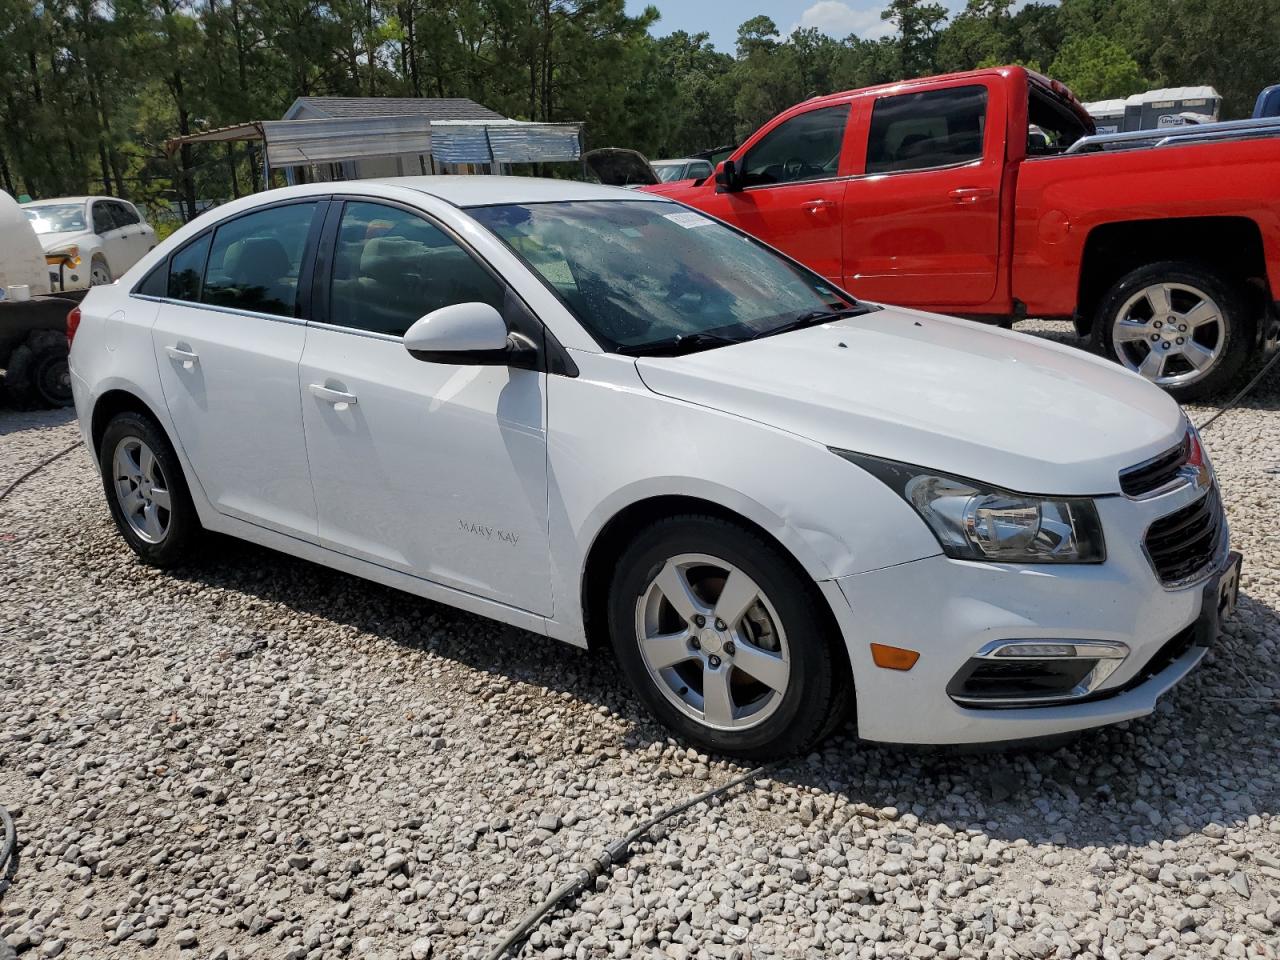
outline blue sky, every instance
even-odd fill
[[[733,53],[738,25],[756,15],[764,14],[773,19],[785,36],[797,26],[815,27],[840,40],[852,33],[869,38],[877,38],[890,32],[890,26],[879,18],[884,5],[883,0],[756,0],[745,4],[739,0],[627,0],[627,10],[634,14],[651,4],[661,11],[662,17],[652,32],[662,36],[680,29],[694,34],[705,30],[718,50]],[[942,0],[953,12],[964,8],[964,0]]]

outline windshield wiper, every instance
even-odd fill
[[[616,353],[636,356],[647,355],[675,356],[743,342],[743,340],[706,332],[696,332],[635,345],[622,345],[616,348]]]
[[[779,325],[759,332],[752,336],[752,340],[776,335],[843,318],[862,315],[871,312],[878,308],[869,304],[859,304],[853,307],[830,310],[815,310],[804,313],[791,320]]]

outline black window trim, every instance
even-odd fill
[[[330,310],[332,283],[338,233],[342,217],[348,203],[357,202],[376,204],[400,210],[423,219],[439,230],[469,256],[498,284],[504,295],[503,318],[511,331],[529,337],[537,347],[538,359],[535,367],[540,372],[574,377],[578,376],[578,367],[544,322],[500,272],[455,229],[430,212],[406,202],[377,195],[357,194],[336,194],[331,197],[315,259],[315,269],[311,283],[311,318],[306,321],[307,325],[339,333],[402,344],[404,337],[332,323]]]
[[[817,105],[807,110],[800,111],[785,118],[773,126],[741,154],[741,159],[744,164],[751,152],[775,132],[788,123],[805,115],[823,110],[844,107],[846,111],[845,124],[841,137],[840,156],[837,166],[837,171],[845,158],[845,145],[848,137],[850,124],[853,118],[853,99],[832,104]],[[841,174],[837,173],[831,176],[767,184],[757,184],[743,187],[740,192],[748,192],[814,184],[828,183],[850,179],[855,175]]]
[[[977,80],[972,82],[968,81],[922,90],[910,90],[884,93],[874,97],[866,114],[867,137],[862,162],[863,173],[854,176],[859,177],[894,177],[904,175],[916,175],[980,165],[986,162],[986,125],[989,121],[989,110],[991,98],[991,85]],[[984,93],[984,123],[982,149],[976,158],[939,165],[898,170],[869,172],[866,169],[870,153],[871,144],[870,139],[875,107],[879,103],[887,99],[924,93],[960,90],[973,87],[981,88]]]
[[[209,225],[154,265],[130,291],[131,297],[152,302],[166,303],[303,326],[308,322],[304,308],[311,310],[311,288],[322,231],[333,205],[331,195],[320,194],[282,199],[245,210]],[[301,203],[317,203],[317,214],[313,216],[300,262],[298,286],[299,294],[295,302],[294,316],[287,316],[176,298],[166,295],[162,297],[138,292],[157,269],[167,270],[173,257],[207,236],[211,238],[200,280],[202,294],[208,259],[212,251],[214,235],[219,228],[249,215],[276,208]]]

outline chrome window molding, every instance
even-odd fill
[[[211,304],[135,293],[129,293],[131,298],[145,301],[191,308],[252,318],[284,323],[292,325],[306,325],[309,321],[299,317],[289,317],[276,314],[270,314]]]

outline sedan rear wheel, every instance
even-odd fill
[[[157,567],[171,567],[185,562],[193,554],[202,530],[179,460],[164,431],[148,415],[128,410],[114,416],[107,425],[98,446],[99,465],[111,514],[126,542],[146,562]]]
[[[615,652],[633,687],[655,715],[680,735],[710,751],[756,759],[807,751],[843,720],[852,691],[847,656],[829,615],[822,615],[823,597],[802,569],[774,543],[751,529],[711,516],[686,515],[669,518],[646,528],[619,556],[609,598],[609,626]]]

